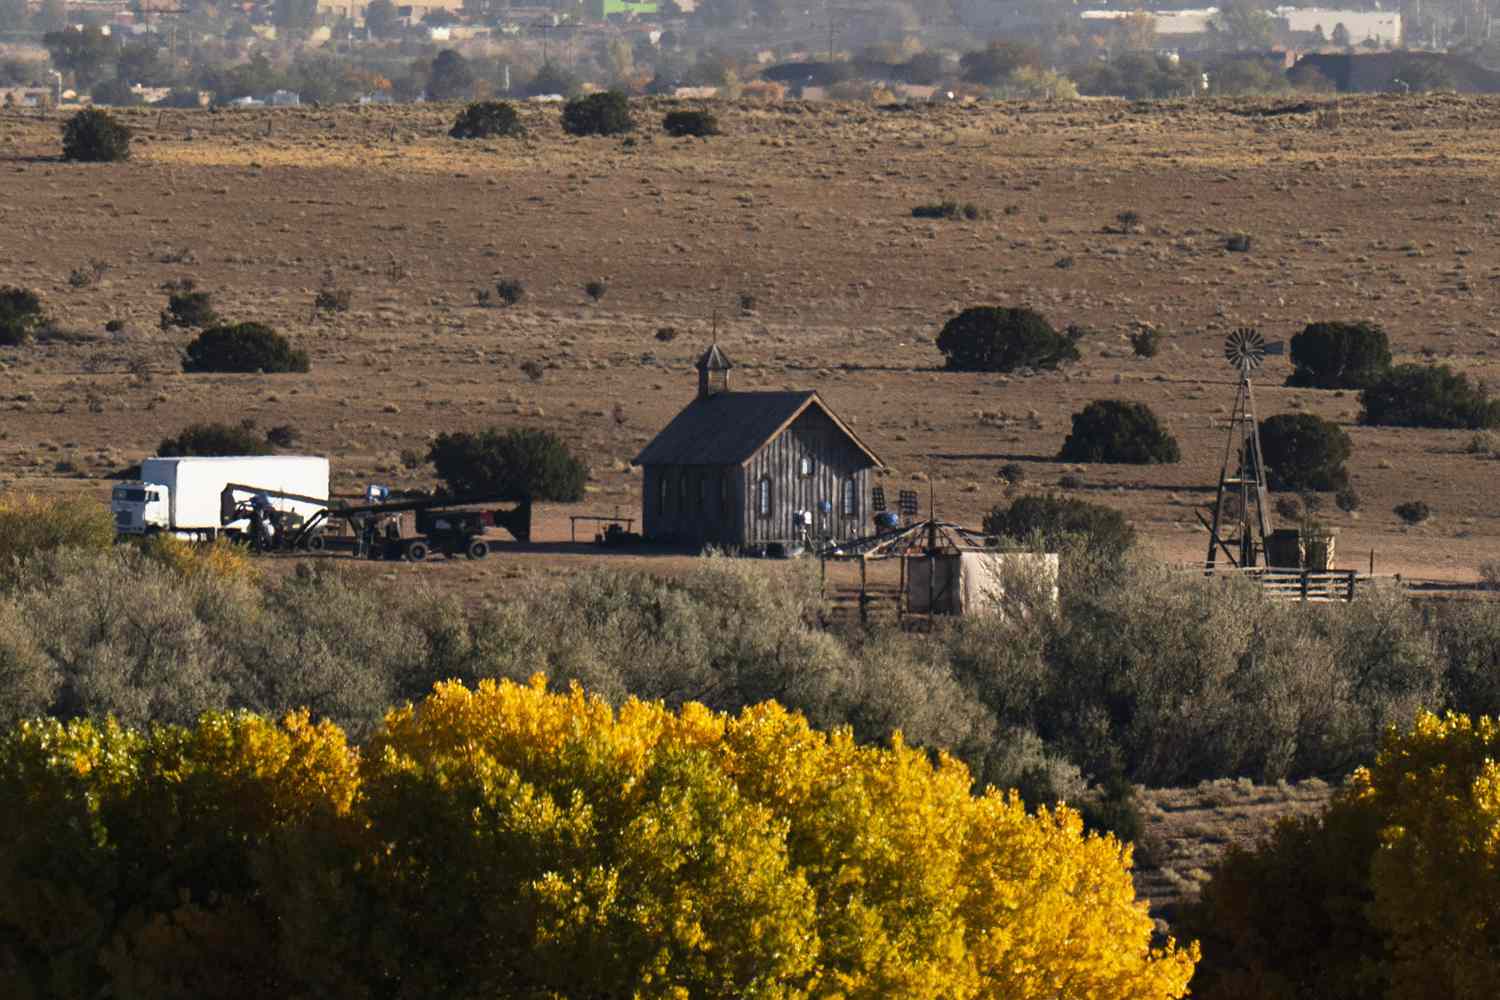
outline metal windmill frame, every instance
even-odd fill
[[[1205,566],[1211,574],[1220,550],[1235,568],[1247,569],[1256,566],[1259,553],[1263,553],[1268,532],[1267,518],[1268,496],[1251,377],[1261,366],[1267,353],[1280,353],[1281,344],[1268,345],[1254,328],[1238,328],[1226,337],[1224,348],[1226,360],[1239,371],[1239,379],[1209,532],[1210,536]],[[1228,534],[1229,525],[1225,513],[1226,498],[1235,501],[1232,535]]]

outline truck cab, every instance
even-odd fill
[[[133,481],[115,486],[112,492],[111,509],[115,522],[117,534],[142,534],[169,529],[171,525],[170,489],[162,484]]]

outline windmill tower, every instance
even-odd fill
[[[1268,345],[1255,329],[1240,327],[1226,337],[1224,351],[1226,359],[1240,374],[1211,522],[1206,568],[1211,573],[1220,550],[1238,569],[1256,566],[1258,552],[1263,552],[1267,533],[1267,490],[1251,380],[1252,374],[1262,366],[1266,353],[1281,353],[1282,343]]]

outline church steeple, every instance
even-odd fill
[[[699,359],[696,366],[699,374],[698,398],[704,399],[717,394],[729,392],[728,371],[734,366],[715,342]]]

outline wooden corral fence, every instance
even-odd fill
[[[1276,600],[1315,603],[1345,602],[1354,600],[1360,588],[1369,586],[1379,581],[1399,586],[1403,583],[1399,576],[1377,576],[1352,570],[1325,570],[1255,567],[1243,569],[1203,563],[1184,567],[1184,572],[1201,573],[1207,576],[1238,576],[1256,580],[1267,595]]]

